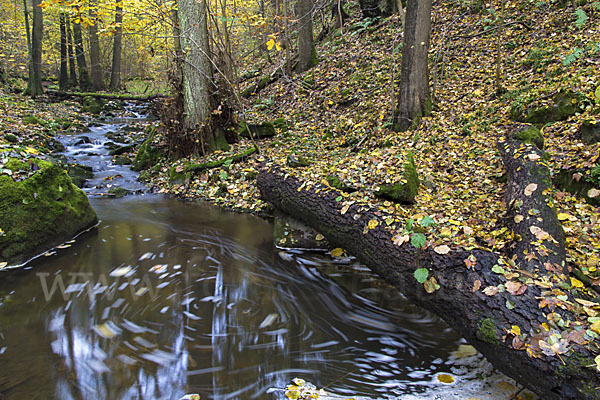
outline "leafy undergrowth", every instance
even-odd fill
[[[163,191],[191,198],[204,198],[229,208],[259,211],[265,207],[253,182],[260,162],[282,166],[287,172],[301,176],[307,182],[326,183],[328,175],[334,175],[356,192],[339,194],[341,204],[360,203],[382,210],[382,219],[368,225],[385,224],[402,244],[407,233],[406,222],[430,218],[436,223],[427,225],[427,242],[419,244],[444,252],[453,247],[479,247],[501,252],[513,238],[503,222],[504,211],[503,166],[496,145],[516,119],[526,119],[528,111],[552,104],[558,95],[574,93],[571,102],[578,112],[540,125],[545,139],[545,161],[555,175],[564,170],[572,171],[575,179],[593,180],[600,161],[600,143],[583,143],[580,130],[584,123],[595,124],[600,112],[600,11],[597,3],[586,4],[576,11],[571,6],[521,0],[507,3],[502,15],[505,23],[498,41],[495,35],[495,13],[464,1],[434,3],[432,47],[430,53],[431,82],[435,100],[433,112],[414,130],[397,134],[390,129],[394,77],[398,77],[401,37],[399,20],[394,17],[371,24],[367,30],[357,17],[318,45],[319,65],[304,74],[284,76],[251,98],[249,120],[259,123],[285,117],[288,128],[272,139],[260,141],[261,153],[249,161],[203,172],[187,183],[169,183],[166,165],[152,182]],[[495,271],[506,276],[507,284],[496,288],[481,288],[488,296],[506,290],[518,297],[529,284],[548,289],[539,307],[547,307],[550,318],[538,347],[523,345],[532,335],[516,326],[508,334],[516,348],[549,355],[565,353],[569,343],[589,344],[596,354],[599,329],[597,292],[600,287],[600,211],[582,198],[556,188],[551,195],[566,234],[568,262],[582,271],[563,283],[561,278],[523,275],[509,260]],[[421,182],[415,205],[408,206],[380,199],[373,193],[383,184],[396,182],[409,153],[414,156]],[[501,43],[503,94],[496,94],[496,42]],[[289,154],[308,158],[310,166],[297,168],[286,167]],[[579,319],[567,322],[552,312],[558,307],[572,310]],[[234,155],[252,146],[248,140],[241,140],[230,152]],[[221,159],[224,153],[215,153],[206,158]],[[598,197],[598,184],[588,195]],[[568,301],[567,292],[577,301]]]

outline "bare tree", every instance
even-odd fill
[[[112,90],[118,90],[120,86],[121,59],[122,45],[122,26],[123,14],[122,1],[117,1],[115,8],[115,28],[113,46],[113,53],[111,73],[110,88]]]

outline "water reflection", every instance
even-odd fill
[[[386,398],[422,390],[422,382],[439,370],[459,339],[447,326],[424,311],[412,306],[359,265],[338,265],[315,255],[280,253],[272,247],[272,225],[258,219],[155,197],[140,197],[118,200],[94,199],[93,204],[103,222],[96,231],[87,234],[70,248],[57,250],[57,254],[33,262],[33,271],[4,274],[0,285],[0,399],[40,398],[79,399],[174,399],[190,392],[200,393],[204,399],[237,399],[272,398],[267,389],[284,386],[296,375],[336,392]]]

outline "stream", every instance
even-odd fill
[[[512,394],[508,378],[493,373],[490,365],[438,317],[413,305],[358,262],[336,263],[325,255],[303,252],[281,252],[273,246],[273,224],[256,217],[225,212],[215,207],[184,202],[146,193],[117,199],[102,195],[114,184],[136,193],[148,192],[127,165],[114,165],[105,145],[107,132],[117,132],[144,113],[130,106],[127,117],[92,127],[90,132],[60,138],[70,160],[93,167],[95,175],[84,187],[101,222],[95,229],[29,263],[26,268],[3,274],[0,280],[0,400],[26,399],[178,399],[188,393],[199,393],[202,399],[284,399],[283,392],[271,390],[284,387],[296,376],[339,395],[387,399],[511,398],[496,396],[501,385]],[[450,376],[453,382],[443,383],[441,376]],[[493,376],[484,382],[480,376]]]

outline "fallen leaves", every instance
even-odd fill
[[[446,245],[442,245],[434,247],[433,251],[438,254],[443,255],[448,254],[450,251],[450,247]]]
[[[504,285],[507,292],[511,294],[516,296],[521,295],[527,290],[527,285],[525,285],[519,282],[515,281],[509,281]]]

